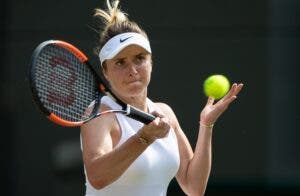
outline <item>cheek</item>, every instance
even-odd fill
[[[115,74],[111,74],[109,78],[109,82],[114,84],[117,85],[121,83],[122,83],[122,81],[124,77],[122,74],[114,73]]]
[[[149,82],[151,78],[152,68],[151,67],[147,69],[143,72],[143,76],[148,83],[149,83]]]
[[[107,71],[104,76],[105,76],[105,78],[108,82],[112,88],[118,86],[119,86],[120,80],[123,77],[116,72],[108,71]]]

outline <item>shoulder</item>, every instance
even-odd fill
[[[174,114],[173,110],[168,104],[161,102],[154,102],[155,108],[155,109],[160,111],[164,113],[165,115]]]
[[[189,148],[189,143],[185,134],[181,127],[179,122],[176,116],[176,115],[173,110],[170,106],[164,103],[158,102],[155,103],[155,104],[157,108],[161,110],[161,111],[169,120],[171,126],[174,130],[175,133],[177,137],[178,143],[180,148],[185,148],[182,146],[187,146],[185,147]]]
[[[93,119],[87,123],[82,126],[81,128],[84,128],[89,127],[87,128],[94,127],[103,126],[107,128],[111,127],[112,128],[116,121],[115,115],[111,113],[112,114],[107,113],[109,114],[102,115]],[[111,109],[110,107],[104,104],[101,104],[98,110],[98,112],[106,111]]]
[[[116,143],[117,139],[111,136],[115,135],[119,135],[118,134],[114,134],[119,132],[119,127],[116,118],[115,114],[111,113],[112,114],[106,114],[95,118],[81,126],[81,133],[82,137],[86,139],[86,141],[91,142],[91,140],[95,141],[95,143],[100,143],[99,139],[100,140],[104,138],[110,138],[110,140],[114,143]],[[108,105],[101,104],[99,111],[105,111],[111,109]]]
[[[172,125],[177,126],[178,126],[178,121],[176,115],[173,110],[172,107],[165,103],[161,102],[156,102],[154,103],[157,109],[161,112],[167,117],[168,117]]]

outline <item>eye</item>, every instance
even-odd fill
[[[140,54],[136,56],[136,58],[137,62],[141,63],[145,61],[146,59],[146,55],[144,54]]]
[[[115,64],[115,65],[119,67],[123,67],[125,64],[125,60],[124,59],[120,59],[116,61]]]

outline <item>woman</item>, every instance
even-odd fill
[[[200,114],[199,123],[199,134],[194,152],[187,138],[182,130],[172,109],[166,103],[154,103],[147,96],[147,88],[150,81],[152,69],[151,48],[146,33],[135,23],[129,20],[126,15],[118,7],[118,1],[114,1],[112,5],[107,0],[108,10],[96,9],[95,16],[101,18],[105,25],[100,36],[99,53],[103,74],[109,83],[113,92],[122,100],[146,112],[152,113],[157,118],[147,126],[121,114],[114,114],[104,115],[89,122],[81,127],[82,147],[86,178],[86,196],[96,195],[157,196],[166,195],[168,186],[174,176],[177,180],[179,185],[187,195],[193,196],[204,195],[211,168],[211,145],[213,125],[219,117],[236,97],[243,85],[234,83],[226,96],[214,104],[214,99],[209,97],[206,105]],[[99,110],[103,111],[121,107],[108,97],[104,97]]]

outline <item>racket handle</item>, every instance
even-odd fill
[[[132,106],[126,106],[129,107],[127,116],[129,116],[129,117],[139,121],[145,124],[149,124],[151,122],[155,119],[155,116],[151,115],[153,114],[146,113]]]

